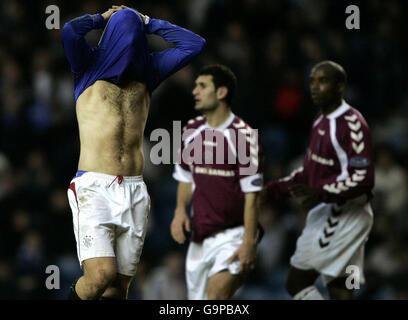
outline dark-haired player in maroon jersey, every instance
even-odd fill
[[[177,197],[177,206],[171,226],[171,233],[175,241],[182,244],[186,239],[185,230],[193,232],[186,259],[186,276],[189,299],[230,299],[243,282],[255,263],[257,243],[259,239],[258,219],[259,209],[259,193],[263,187],[262,160],[262,151],[258,139],[257,132],[232,113],[230,108],[236,84],[236,77],[229,68],[221,65],[211,65],[203,68],[199,73],[193,93],[196,103],[194,108],[204,115],[189,121],[184,130],[180,154],[181,162],[175,166],[174,178],[179,182]],[[185,209],[192,199],[192,224]]]
[[[331,299],[353,299],[353,285],[364,282],[363,268],[364,246],[373,223],[373,216],[369,201],[372,196],[371,191],[374,185],[374,170],[370,130],[363,116],[342,99],[346,83],[346,73],[340,65],[331,61],[323,61],[312,68],[310,79],[310,89],[313,102],[320,110],[313,122],[309,146],[302,166],[287,177],[270,183],[265,187],[269,200],[276,201],[284,196],[293,196],[308,213],[305,227],[297,242],[296,250],[290,261],[291,265],[287,279],[286,288],[295,299],[304,300],[318,300],[323,298],[314,285],[316,279],[322,274],[324,284],[328,287]],[[354,276],[348,284],[347,276]]]

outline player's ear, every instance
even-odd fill
[[[226,97],[228,93],[228,88],[224,86],[222,86],[217,89],[217,98],[218,100],[222,100],[222,99],[226,98]]]
[[[339,94],[343,94],[343,93],[345,89],[345,83],[341,82],[339,82],[338,85],[338,92]]]

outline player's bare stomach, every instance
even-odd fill
[[[106,81],[98,80],[83,92],[77,100],[76,110],[80,136],[80,157],[77,169],[114,175],[131,176],[141,175],[144,167],[143,142],[143,135],[149,107],[149,95],[145,85],[136,81],[119,86]]]

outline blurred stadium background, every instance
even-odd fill
[[[79,147],[71,73],[61,45],[61,31],[45,29],[45,8],[51,4],[59,5],[62,25],[70,19],[88,13],[102,13],[113,4],[125,4],[153,17],[164,19],[190,29],[206,38],[208,47],[194,62],[170,78],[154,93],[146,131],[146,168],[144,176],[152,198],[152,208],[147,236],[138,272],[130,291],[129,299],[185,299],[184,261],[187,245],[179,246],[171,239],[169,228],[175,206],[177,184],[171,177],[173,165],[154,166],[149,162],[150,134],[156,127],[172,130],[173,120],[179,120],[184,124],[195,115],[191,93],[195,74],[202,65],[217,62],[229,65],[237,75],[239,87],[233,110],[253,127],[259,129],[266,152],[266,181],[285,175],[303,159],[312,118],[317,111],[312,105],[308,92],[308,78],[311,66],[324,59],[331,59],[343,65],[350,77],[345,99],[364,114],[372,130],[375,148],[376,182],[373,204],[375,215],[374,227],[366,247],[366,284],[357,291],[357,299],[408,299],[408,193],[407,189],[408,149],[408,44],[406,40],[408,1],[389,1],[373,0],[361,2],[316,0],[229,0],[125,1],[116,3],[92,0],[70,1],[31,1],[1,0],[0,6],[0,299],[66,299],[69,286],[82,273],[78,265],[70,210],[66,198],[67,187],[76,170]],[[302,227],[304,215],[288,200],[262,210],[260,219],[266,233],[259,248],[258,266],[246,284],[235,296],[239,299],[290,299],[284,290],[284,283],[296,239]],[[345,8],[350,4],[358,4],[361,12],[361,30],[346,30],[345,25]],[[61,272],[61,290],[46,290],[46,265],[57,265]],[[149,38],[152,50],[162,50],[165,44],[159,38]],[[87,38],[93,44],[97,43],[100,32],[92,31]]]

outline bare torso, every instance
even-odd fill
[[[150,98],[145,85],[139,82],[134,81],[122,86],[116,85],[106,81],[98,80],[81,94],[77,100],[76,110],[80,136],[81,148],[78,170],[97,172],[114,175],[132,176],[141,175],[144,167],[143,142],[143,136],[149,108]]]

